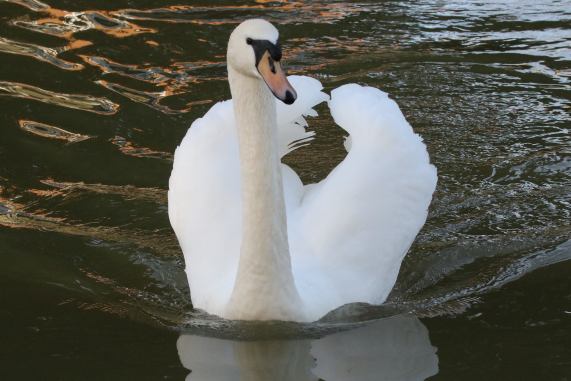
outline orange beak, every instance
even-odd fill
[[[281,66],[280,62],[273,59],[267,50],[262,56],[257,66],[258,71],[274,95],[279,99],[288,105],[294,103],[297,97],[297,93],[287,79],[284,71]]]

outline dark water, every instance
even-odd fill
[[[345,380],[494,379],[571,380],[571,98],[571,1],[470,1],[294,2],[166,1],[0,0],[0,343],[0,380],[160,379],[219,380]],[[264,17],[278,25],[289,71],[318,77],[328,90],[352,81],[382,88],[394,97],[415,129],[422,134],[439,173],[439,183],[428,221],[403,265],[399,279],[386,307],[361,307],[307,326],[287,324],[240,324],[221,321],[191,309],[181,254],[167,219],[166,190],[174,150],[193,119],[203,114],[215,102],[229,97],[224,58],[227,37],[236,24],[247,17]],[[318,135],[314,143],[286,158],[307,183],[319,180],[343,158],[342,137],[322,106],[321,116],[309,122]]]

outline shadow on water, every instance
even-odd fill
[[[186,333],[177,341],[181,360],[197,381],[218,359],[234,371],[253,376],[279,372],[280,367],[252,369],[250,365],[264,361],[292,361],[299,366],[288,370],[309,379],[333,380],[352,366],[361,369],[364,380],[374,372],[402,378],[401,366],[418,369],[418,379],[437,372],[436,357],[422,323],[410,316],[385,318],[411,312],[419,317],[462,316],[486,295],[538,269],[571,259],[571,54],[570,1],[493,1],[273,2],[139,1],[136,10],[132,1],[0,0],[0,201],[0,277],[16,284],[59,289],[64,295],[58,302],[65,308],[94,312]],[[380,87],[396,99],[413,126],[423,136],[440,177],[428,221],[403,264],[395,288],[384,306],[355,305],[343,308],[310,325],[267,324],[263,325],[233,324],[191,309],[181,253],[167,220],[166,191],[174,151],[192,120],[202,115],[214,102],[230,97],[226,83],[225,56],[227,36],[237,23],[248,17],[266,17],[280,28],[289,73],[303,73],[320,79],[328,90],[351,81]],[[343,132],[334,126],[324,106],[309,122],[316,135],[314,142],[285,158],[307,184],[320,180],[344,157]],[[400,348],[407,343],[419,352],[398,349],[401,357],[394,359],[385,344]],[[201,357],[201,347],[206,347],[217,356]]]

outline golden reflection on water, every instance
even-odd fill
[[[54,7],[37,0],[5,0],[26,7],[39,17],[30,19],[30,15],[9,21],[11,25],[47,35],[54,36],[68,40],[65,46],[54,48],[0,37],[0,52],[30,57],[65,70],[76,71],[85,69],[85,63],[100,70],[102,74],[113,74],[152,84],[156,89],[151,91],[108,79],[97,79],[92,81],[132,101],[152,108],[165,114],[187,114],[193,106],[211,103],[210,99],[195,99],[178,108],[165,105],[164,98],[184,95],[198,84],[225,80],[224,68],[226,59],[223,54],[213,55],[214,61],[200,60],[189,62],[171,61],[168,65],[160,66],[142,63],[122,63],[107,57],[82,53],[77,55],[84,63],[75,62],[60,58],[60,54],[94,45],[92,41],[76,39],[75,34],[93,29],[112,37],[121,39],[138,35],[156,33],[157,29],[136,25],[132,20],[172,23],[186,23],[210,25],[236,24],[245,18],[262,16],[278,24],[312,22],[317,18],[323,23],[333,22],[366,9],[347,2],[329,3],[324,1],[308,2],[301,1],[281,2],[258,1],[250,5],[220,5],[206,6],[174,5],[150,9],[88,10],[74,12]],[[89,98],[81,95],[61,94],[23,84],[4,84],[5,91],[11,95],[71,108],[83,109],[105,115],[113,115],[119,106],[102,98]],[[286,53],[286,57],[298,58],[307,53],[319,54],[335,46],[351,51],[362,49],[362,43],[353,41],[350,47],[343,41],[328,41],[324,43],[292,38],[292,46]],[[330,64],[331,60],[323,60],[304,66],[305,71],[318,71]],[[162,45],[159,41],[146,39],[144,43],[151,49],[159,49]],[[185,54],[172,47],[172,54]],[[207,44],[208,40],[198,37],[197,40]],[[300,71],[292,68],[292,74]]]
[[[126,155],[141,158],[149,158],[165,160],[169,161],[173,161],[173,154],[166,152],[158,151],[150,149],[151,148],[137,146],[131,142],[120,136],[116,136],[109,141],[118,147],[121,152]]]
[[[48,5],[37,0],[3,0],[5,1],[24,6],[33,11],[42,11],[50,9],[49,5]]]
[[[154,84],[165,88],[169,93],[173,94],[179,91],[188,89],[191,85],[208,81],[213,79],[217,80],[226,79],[225,77],[213,77],[196,76],[190,75],[190,72],[197,69],[203,69],[224,66],[225,62],[209,61],[204,60],[193,62],[174,62],[168,67],[153,66],[145,64],[123,64],[104,57],[95,56],[79,55],[85,62],[100,69],[103,74],[114,74]]]
[[[80,32],[94,29],[118,38],[122,38],[144,33],[153,33],[157,31],[150,28],[144,28],[123,20],[118,19],[114,17],[112,12],[91,10],[80,12],[72,12],[51,7],[38,1],[5,0],[25,6],[33,11],[48,15],[47,16],[33,21],[21,20],[14,20],[12,23],[17,26],[34,31],[35,31],[72,40],[74,34]]]
[[[365,7],[347,2],[339,3],[333,3],[325,1],[289,1],[285,2],[267,1],[256,1],[257,5],[215,5],[205,6],[177,5],[144,10],[132,9],[126,9],[110,12],[115,16],[131,20],[137,20],[154,21],[170,23],[187,23],[199,25],[208,25],[212,26],[237,24],[247,18],[258,17],[262,16],[272,22],[279,24],[285,24],[307,22],[313,22],[316,18],[322,23],[330,23],[367,10]],[[296,17],[290,17],[293,12]]]
[[[51,179],[44,179],[40,181],[43,184],[53,188],[59,189],[67,193],[74,192],[85,192],[112,195],[118,195],[128,200],[137,200],[148,201],[160,204],[165,204],[167,201],[167,191],[159,188],[143,188],[130,185],[117,185],[95,184],[90,184],[82,182],[68,182],[58,181]]]
[[[29,133],[42,137],[50,139],[62,140],[71,143],[75,143],[83,141],[89,139],[93,138],[93,136],[78,134],[70,132],[61,128],[42,123],[37,122],[28,120],[19,120],[18,122],[21,129]]]
[[[66,46],[56,49],[44,47],[33,44],[19,42],[0,37],[0,52],[5,53],[27,56],[34,58],[40,61],[46,62],[56,66],[64,70],[80,70],[84,68],[82,64],[65,61],[57,57],[60,53],[80,47],[86,46],[91,43],[85,41],[77,40]]]
[[[158,255],[172,257],[179,256],[179,250],[175,238],[160,232],[152,232],[133,228],[96,225],[92,223],[88,224],[80,224],[62,217],[53,217],[53,211],[37,210],[30,211],[38,201],[27,204],[22,204],[0,196],[0,226],[15,229],[26,229],[47,232],[53,232],[65,235],[85,237],[94,240],[134,245],[140,248],[151,250]],[[33,189],[28,192],[39,198],[61,197],[63,193],[55,192],[46,192]],[[118,193],[124,194],[129,191],[129,186]]]
[[[85,62],[100,69],[103,74],[114,74],[152,84],[163,90],[159,91],[147,91],[139,90],[123,85],[101,80],[95,82],[135,102],[144,104],[166,114],[177,114],[189,112],[193,106],[211,103],[210,99],[199,100],[187,103],[185,107],[178,109],[174,109],[161,103],[163,99],[189,92],[190,88],[197,84],[217,80],[225,80],[225,77],[192,75],[191,72],[200,69],[217,68],[225,64],[223,62],[209,61],[204,60],[195,62],[174,62],[168,67],[161,67],[142,64],[123,64],[104,57],[79,55]]]
[[[104,115],[114,115],[118,110],[120,106],[105,98],[100,98],[86,95],[57,93],[37,87],[21,83],[17,83],[4,81],[0,81],[0,96],[4,96],[20,98],[39,101],[45,103],[56,105],[68,108],[86,111]]]
[[[211,102],[210,100],[201,100],[193,102],[188,102],[185,107],[178,109],[174,109],[160,103],[162,99],[179,94],[182,92],[172,90],[170,87],[160,92],[153,92],[136,90],[129,87],[99,79],[96,83],[135,102],[143,104],[167,114],[177,114],[186,113],[191,110],[194,105],[207,104]]]

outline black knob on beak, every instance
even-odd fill
[[[296,99],[296,98],[293,93],[289,90],[287,90],[285,95],[285,99],[282,101],[286,104],[289,105],[293,104]]]

